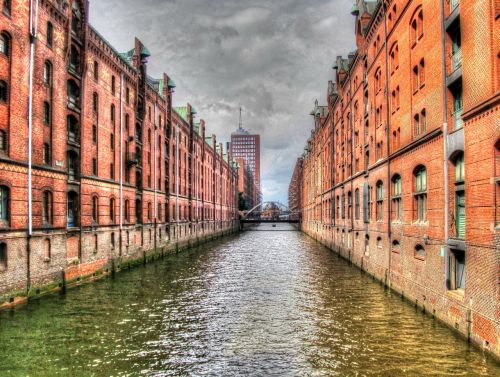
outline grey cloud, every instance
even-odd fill
[[[109,0],[91,2],[91,23],[120,51],[131,49],[135,35],[144,42],[152,53],[149,70],[151,75],[159,75],[165,70],[178,84],[173,102],[180,105],[188,101],[198,109],[198,117],[206,120],[209,133],[217,133],[219,140],[229,140],[231,132],[238,126],[238,107],[243,106],[244,127],[261,134],[262,149],[263,185],[266,198],[286,201],[288,184],[296,158],[301,154],[312,125],[309,113],[316,98],[325,103],[327,80],[332,78],[331,64],[337,55],[345,54],[354,48],[353,19],[349,14],[352,0],[171,0]]]

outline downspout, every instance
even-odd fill
[[[31,239],[33,229],[32,218],[32,146],[33,112],[33,91],[34,69],[34,61],[35,45],[37,32],[38,10],[38,0],[35,0],[35,4],[33,4],[33,0],[30,0],[30,11],[29,26],[30,48],[29,71],[29,86],[28,109],[28,219],[26,268],[26,290],[28,293],[31,285],[30,267]]]
[[[447,150],[448,150],[447,145],[448,125],[447,120],[447,98],[446,75],[446,33],[444,23],[444,17],[445,13],[444,6],[444,0],[440,0],[441,24],[441,39],[442,59],[443,95],[443,155],[444,183],[444,194],[445,198],[444,203],[444,228],[445,248],[444,246],[445,254],[445,277],[444,282],[445,286],[445,290],[448,289],[448,282],[449,278],[448,274],[449,268],[449,250],[448,246],[449,236],[449,219],[448,215],[449,211],[449,186]]]
[[[390,286],[392,262],[392,227],[391,218],[392,204],[390,196],[391,176],[390,141],[391,143],[390,132],[390,112],[389,108],[390,104],[389,99],[389,70],[388,63],[389,59],[388,48],[388,39],[387,16],[385,4],[383,6],[385,41],[385,70],[386,78],[385,87],[386,109],[386,140],[387,162],[387,190],[386,188],[387,196],[387,219],[388,239],[390,244],[388,250],[388,272],[386,278],[386,285]]]
[[[175,227],[177,228],[179,217],[179,132],[178,127],[176,127],[175,132],[176,143],[175,170],[175,180],[176,186],[175,190],[176,196],[176,203],[175,220],[176,224]],[[178,232],[176,235],[177,239],[178,237]]]
[[[119,246],[119,255],[122,256],[122,240],[123,218],[123,96],[123,80],[124,74],[123,76],[123,72],[120,76],[120,91],[119,96],[120,110],[119,108],[120,114],[120,145],[119,149],[120,157],[119,161],[120,161],[120,186],[119,192],[120,190],[119,213],[119,233],[120,237]]]
[[[353,184],[353,166],[354,142],[353,135],[354,131],[353,118],[353,101],[352,80],[352,76],[350,72],[349,77],[349,81],[350,113],[349,121],[350,133],[351,154],[350,163],[350,187],[351,185],[350,193],[351,203],[349,211],[349,214],[351,222],[351,233],[355,232],[354,231],[353,200],[354,195]],[[352,234],[352,242],[352,246],[349,250],[349,261],[351,261],[351,256],[354,252],[354,234]],[[347,199],[348,201],[348,208],[349,206],[349,195]]]
[[[154,251],[156,251],[157,245],[157,217],[158,213],[157,208],[157,175],[156,177],[157,171],[157,158],[156,154],[157,150],[157,137],[156,133],[157,129],[157,100],[155,100],[154,113],[153,126],[153,139],[154,137],[153,146],[153,155],[154,161],[153,166],[154,170],[153,174],[154,180],[154,202],[153,206],[154,220]]]

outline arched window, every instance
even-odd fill
[[[417,43],[418,43],[423,36],[423,12],[420,6],[415,12],[410,22],[410,42],[412,47]]]
[[[456,237],[461,239],[465,238],[466,228],[465,186],[464,163],[464,153],[460,152],[454,159],[455,191],[455,232]]]
[[[355,219],[358,220],[360,219],[360,194],[359,189],[356,189],[355,192]]]
[[[99,103],[98,98],[98,94],[94,92],[93,95],[93,111],[96,115],[98,112]]]
[[[3,103],[7,103],[8,99],[8,86],[6,82],[2,80],[0,80],[0,103],[5,102]]]
[[[52,193],[48,190],[43,192],[43,203],[42,214],[43,222],[45,225],[49,225],[53,223],[53,200]]]
[[[72,80],[68,80],[67,88],[68,94],[68,102],[69,106],[75,108],[79,108],[80,98],[80,89],[76,82]]]
[[[111,198],[109,203],[109,207],[110,223],[113,224],[115,223],[115,199],[113,198]]]
[[[5,33],[1,33],[0,36],[0,53],[7,56],[8,58],[10,55],[10,40],[9,36]]]
[[[78,167],[79,169],[78,160],[78,155],[77,153],[73,151],[69,151],[67,156],[68,160],[68,179],[72,181],[76,180],[78,177]]]
[[[74,1],[72,7],[72,13],[71,24],[72,32],[76,33],[77,35],[80,30],[81,25],[81,13],[78,4],[78,2]]]
[[[78,136],[79,132],[78,121],[76,117],[72,115],[68,115],[67,118],[67,130],[68,140],[72,142],[78,142]]]
[[[99,222],[98,207],[98,198],[97,196],[93,196],[92,198],[91,211],[91,215],[92,223],[98,224],[97,223]]]
[[[348,201],[348,205],[347,218],[350,219],[351,219],[352,211],[352,194],[349,190],[347,197]]]
[[[400,248],[400,244],[398,240],[393,240],[392,245],[391,251],[395,253],[397,253],[399,254],[401,249]]]
[[[44,102],[43,110],[44,108],[43,120],[45,125],[50,125],[51,116],[50,105],[48,102]]]
[[[391,73],[398,69],[399,65],[399,53],[398,46],[397,42],[395,43],[394,43],[391,49],[389,54],[390,58],[390,69]]]
[[[375,87],[374,85],[375,90],[375,94],[379,92],[382,88],[382,72],[380,66],[375,72]]]
[[[49,239],[45,239],[43,242],[44,246],[43,245],[44,253],[44,257],[45,261],[49,261],[51,258],[51,243]]]
[[[420,166],[415,170],[414,177],[415,181],[414,202],[414,220],[419,221],[426,221],[427,199],[427,180],[426,167]]]
[[[419,63],[418,73],[419,75],[418,81],[420,86],[424,85],[425,81],[425,63],[423,58],[422,58]]]
[[[4,0],[3,3],[3,7],[2,9],[5,14],[10,15],[11,15],[12,7],[12,5],[11,0]]]
[[[130,203],[128,199],[126,199],[124,203],[124,213],[125,221],[128,222],[130,221]]]
[[[392,221],[402,221],[403,217],[402,198],[402,180],[400,174],[395,174],[392,179]]]
[[[75,191],[70,191],[67,195],[67,227],[73,227],[77,226],[78,222],[78,195]]]
[[[53,43],[53,26],[51,22],[47,22],[46,35],[46,43],[48,47],[52,47]]]
[[[151,202],[148,202],[147,207],[147,213],[148,221],[150,222],[152,218],[152,207]]]
[[[382,181],[378,181],[376,185],[377,198],[376,211],[377,221],[382,221],[383,219],[383,201],[384,197],[383,183]]]
[[[3,130],[0,130],[0,153],[5,153],[7,152],[7,148],[8,142],[7,144],[8,139],[7,136],[7,132]]]
[[[8,187],[6,186],[0,186],[0,225],[8,225],[10,221],[10,191]]]
[[[415,258],[422,259],[426,258],[425,257],[425,250],[423,246],[419,244],[418,243],[415,247],[414,254]]]
[[[4,272],[7,269],[8,265],[7,245],[6,243],[0,243],[0,272]]]
[[[50,62],[46,61],[44,64],[43,79],[45,84],[49,86],[51,86],[52,82],[52,66]]]
[[[74,46],[72,44],[70,51],[70,61],[69,65],[70,69],[78,73],[79,72],[80,64],[80,55],[78,49]]]

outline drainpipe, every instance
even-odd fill
[[[353,188],[353,164],[354,144],[353,133],[354,129],[353,118],[353,105],[352,76],[350,72],[349,77],[349,87],[350,109],[350,115],[349,119],[350,135],[351,140],[350,143],[351,147],[350,170],[350,184],[351,188],[350,191],[351,205],[349,210],[349,195],[347,199],[348,203],[349,214],[351,222],[351,229],[352,237],[347,236],[352,239],[352,246],[349,250],[349,262],[351,262],[351,255],[354,251],[354,227],[353,204],[354,191]]]
[[[391,174],[390,144],[391,140],[390,133],[390,112],[389,108],[390,104],[389,99],[389,70],[388,63],[389,59],[388,48],[388,35],[387,18],[386,7],[384,4],[383,6],[385,41],[385,68],[386,80],[385,87],[386,109],[386,140],[387,162],[387,190],[386,188],[387,196],[387,225],[389,245],[388,260],[388,274],[386,278],[386,284],[390,286],[390,282],[392,262],[392,231],[391,216],[392,204],[390,196]]]
[[[449,219],[448,215],[449,209],[449,180],[448,176],[447,141],[448,130],[447,115],[447,98],[446,75],[446,33],[444,23],[444,16],[445,12],[444,7],[444,0],[440,0],[441,24],[441,40],[442,58],[443,94],[442,92],[443,100],[443,148],[444,188],[445,197],[444,204],[444,223],[445,253],[445,291],[448,287],[447,282],[449,278],[448,274],[449,254],[448,244],[449,238]]]
[[[120,145],[119,149],[120,157],[119,159],[120,163],[120,190],[119,208],[119,243],[119,251],[120,257],[122,254],[122,240],[123,218],[123,80],[124,76],[123,73],[120,76],[120,87],[119,100],[120,106],[119,110],[120,114],[120,124],[119,122],[120,130]]]
[[[30,269],[31,239],[33,229],[32,222],[32,145],[33,111],[33,91],[34,69],[34,56],[37,31],[38,11],[38,0],[34,1],[30,0],[30,16],[29,20],[30,46],[29,73],[29,86],[28,109],[28,219],[26,269],[26,291],[28,292],[31,284]]]
[[[153,129],[153,136],[154,140],[153,145],[153,155],[154,161],[153,166],[154,170],[153,175],[154,183],[153,187],[154,187],[154,202],[153,206],[154,220],[154,251],[156,251],[157,243],[157,239],[156,235],[157,231],[157,185],[157,158],[156,154],[157,146],[156,147],[157,142],[157,138],[156,134],[157,128],[157,101],[155,100],[154,110]]]
[[[179,209],[179,155],[179,130],[177,126],[175,131],[176,145],[176,153],[175,160],[176,158],[175,167],[175,177],[176,187],[175,191],[176,197],[176,212],[175,216],[176,226],[177,230],[178,231]],[[178,239],[178,232],[177,232],[176,236]]]

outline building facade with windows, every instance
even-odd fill
[[[316,105],[313,111],[314,127],[302,158],[301,201],[302,229],[461,333],[469,339],[500,356],[500,178],[500,26],[500,8],[498,2],[490,0],[430,1],[386,0],[382,1],[355,1],[351,11],[355,19],[356,49],[346,57],[337,57],[333,66],[336,77],[328,83],[327,106]]]
[[[119,54],[88,22],[88,2],[39,0],[31,9],[28,2],[3,0],[0,12],[0,303],[16,300],[16,296],[36,295],[40,289],[61,280],[61,273],[67,281],[93,275],[131,260],[148,259],[150,255],[181,241],[196,240],[237,229],[237,170],[228,153],[216,144],[214,136],[206,137],[204,121],[195,122],[196,111],[189,105],[173,109],[172,100],[175,84],[167,74],[158,79],[148,76],[149,50],[137,38],[131,51]],[[30,28],[30,15],[34,22]]]
[[[251,192],[246,193],[245,196],[249,199],[248,203],[249,209],[262,202],[260,170],[260,135],[252,134],[240,127],[237,131],[231,134],[231,143],[230,147],[233,158],[238,159],[243,159],[245,163],[245,167],[252,178],[253,183],[251,186]]]

